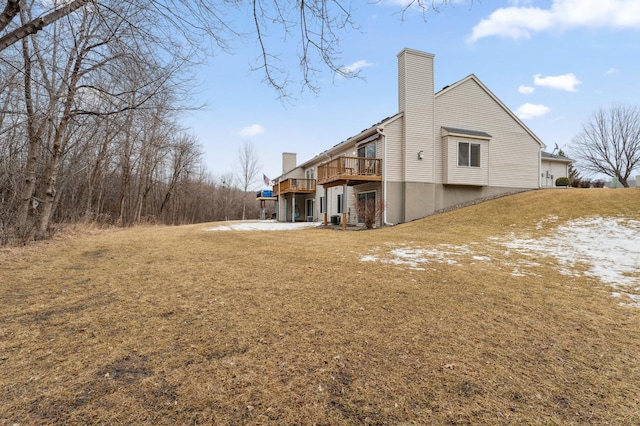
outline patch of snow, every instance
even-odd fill
[[[377,256],[373,255],[366,255],[361,257],[361,261],[368,262],[375,262],[379,260],[379,259]]]
[[[572,275],[576,273],[574,269],[578,263],[588,265],[587,275],[595,277],[615,288],[624,287],[635,287],[640,285],[640,221],[629,220],[617,218],[603,218],[599,217],[575,221],[569,224],[561,225],[556,228],[551,236],[536,238],[515,238],[499,243],[509,249],[526,255],[554,257],[560,264],[567,275]]]
[[[213,227],[204,229],[204,231],[274,231],[295,230],[317,226],[321,226],[317,223],[313,222],[297,222],[293,223],[289,222],[279,222],[272,220],[265,220],[263,221],[251,221],[233,222],[226,225],[220,225]]]
[[[491,258],[487,256],[481,256],[475,255],[471,257],[475,260],[482,261],[483,261],[487,262],[491,260]]]
[[[513,276],[517,276],[515,277],[522,276],[526,276],[526,274],[522,272],[517,268],[514,268],[514,269],[511,274]]]
[[[570,276],[584,275],[594,277],[611,286],[614,291],[612,295],[631,302],[620,304],[640,307],[640,246],[640,221],[621,218],[605,218],[599,217],[587,218],[560,225],[554,224],[559,219],[553,215],[537,224],[536,229],[546,228],[550,225],[555,225],[548,236],[518,238],[513,232],[509,237],[504,238],[490,237],[488,241],[499,246],[506,256],[514,252],[536,260],[520,259],[516,265],[503,263],[504,266],[512,266],[512,276],[533,275],[525,267],[542,267],[541,263],[537,262],[541,257],[553,257],[558,263],[560,273]],[[417,270],[423,270],[422,266],[429,263],[459,264],[459,257],[471,255],[474,260],[490,262],[497,259],[475,254],[468,246],[437,245],[432,248],[415,247],[408,245],[397,247],[386,245],[388,247],[375,249],[386,253],[361,257],[361,261],[378,261]],[[581,272],[586,265],[586,272]]]
[[[536,229],[540,230],[549,225],[548,222],[556,222],[559,218],[559,217],[555,215],[551,215],[541,221],[536,225]]]
[[[419,270],[425,270],[422,265],[433,263],[443,263],[453,265],[457,265],[458,261],[453,257],[471,253],[471,250],[466,246],[458,246],[443,244],[433,249],[426,249],[418,247],[404,246],[389,249],[386,256],[368,255],[361,256],[361,261],[378,261],[399,266],[405,266],[410,269]]]

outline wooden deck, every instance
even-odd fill
[[[278,183],[273,186],[273,195],[283,195],[289,193],[303,193],[310,194],[316,191],[316,179],[303,179],[289,178]]]
[[[342,185],[356,185],[369,182],[377,182],[382,181],[382,159],[376,158],[350,157],[340,157],[318,166],[318,184],[326,187],[330,187]]]

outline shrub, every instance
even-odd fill
[[[579,178],[574,178],[570,179],[570,186],[576,188],[580,187],[581,183],[581,179]]]
[[[599,180],[594,180],[592,183],[592,187],[597,188],[603,188],[605,183],[603,180],[597,179]]]
[[[591,185],[591,180],[589,179],[582,179],[580,182],[580,188],[589,188]]]
[[[556,179],[555,184],[557,186],[569,186],[570,182],[570,179],[567,177],[560,177]]]
[[[370,199],[365,201],[361,201],[357,203],[356,208],[358,216],[364,223],[366,228],[370,229],[380,222],[381,215],[384,210],[385,206],[384,200],[376,200]]]

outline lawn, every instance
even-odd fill
[[[570,189],[535,191],[494,200],[389,228],[354,233],[315,228],[281,231],[210,231],[219,224],[75,232],[71,228],[51,241],[0,251],[0,423],[11,424],[426,424],[640,424],[640,306],[633,302],[640,289],[639,262],[619,271],[570,245],[566,250],[539,249],[537,240],[557,247],[562,226],[586,227],[595,219],[630,232],[627,242],[640,234],[640,189]],[[604,252],[606,238],[598,243],[598,231],[592,231],[593,245]],[[621,264],[628,256],[620,253],[611,264]],[[617,270],[617,275],[594,273]]]

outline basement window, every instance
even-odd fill
[[[477,144],[465,142],[458,142],[458,166],[465,167],[480,167],[480,144]]]

